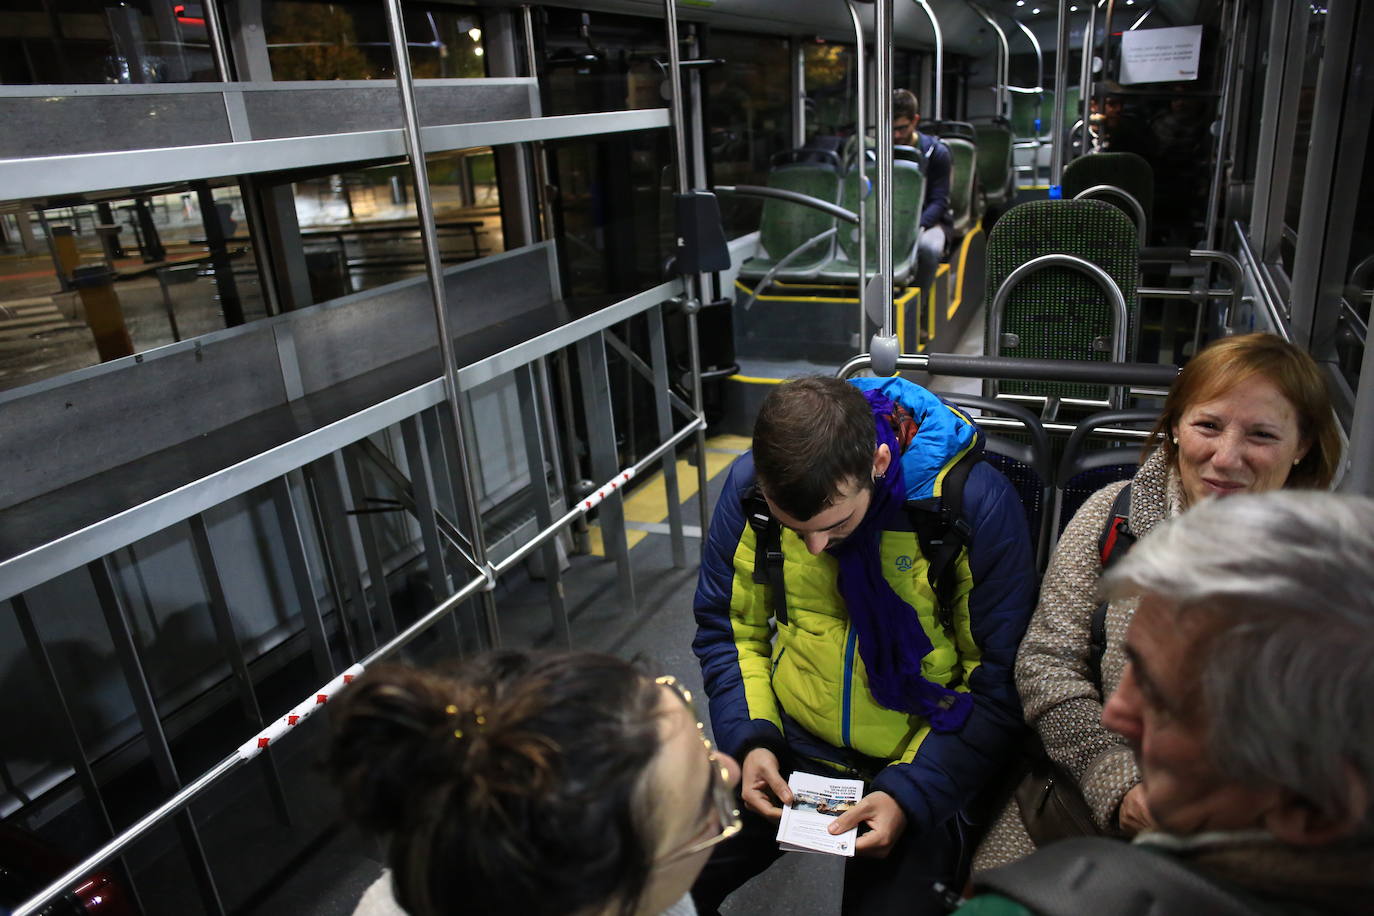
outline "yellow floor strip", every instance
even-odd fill
[[[648,477],[625,498],[624,514],[627,522],[650,523],[664,522],[668,516],[667,491],[661,469]],[[712,479],[727,468],[740,453],[749,447],[751,441],[748,437],[733,435],[722,435],[707,439],[706,466],[708,480]],[[684,503],[695,497],[698,491],[698,476],[695,468],[684,459],[679,459],[676,464],[680,500]],[[589,527],[591,554],[597,556],[606,556],[600,525],[593,522]],[[627,545],[632,548],[648,536],[646,531],[626,528]]]

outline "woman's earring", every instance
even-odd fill
[[[1172,445],[1177,446],[1179,441],[1177,436],[1173,436],[1175,437],[1172,437]]]
[[[1301,456],[1293,461],[1293,466],[1297,466],[1302,460]]]

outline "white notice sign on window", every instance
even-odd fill
[[[1144,83],[1197,80],[1202,36],[1202,25],[1178,27],[1127,31],[1122,34],[1122,61],[1119,81],[1122,85]]]

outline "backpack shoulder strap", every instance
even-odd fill
[[[1132,484],[1128,481],[1114,499],[1110,513],[1098,540],[1098,551],[1104,571],[1124,556],[1136,541],[1136,536],[1129,527],[1129,512]],[[1090,675],[1100,692],[1102,683],[1101,666],[1107,643],[1106,625],[1108,602],[1102,601],[1095,607],[1090,624],[1090,652],[1088,662]]]
[[[771,591],[774,616],[779,624],[787,625],[788,621],[786,593],[783,569],[783,557],[781,547],[781,525],[773,516],[758,486],[754,484],[745,493],[742,503],[748,521],[756,536],[755,563],[752,580],[756,584],[768,585]]]
[[[1126,554],[1137,539],[1129,524],[1129,513],[1131,497],[1131,484],[1129,480],[1114,499],[1109,517],[1099,537],[1098,546],[1101,563],[1104,571]]]
[[[1012,899],[1041,916],[1080,916],[1084,913],[1108,913],[1135,916],[1165,913],[1206,913],[1212,916],[1254,916],[1258,912],[1251,901],[1210,881],[1167,854],[1152,851],[1117,840],[1101,838],[1071,838],[1044,847],[1027,859],[982,873],[974,880],[977,887]]]
[[[980,432],[974,443],[945,473],[940,497],[936,500],[911,501],[907,503],[908,514],[927,565],[927,580],[936,598],[937,618],[944,629],[949,630],[953,627],[954,592],[957,581],[957,559],[960,553],[971,541],[973,532],[963,513],[963,491],[971,470],[983,457],[983,440]]]

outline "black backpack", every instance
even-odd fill
[[[1081,916],[1092,913],[1138,916],[1199,913],[1211,916],[1255,916],[1263,911],[1252,901],[1213,882],[1168,855],[1112,839],[1081,837],[1058,841],[1017,862],[978,874],[974,880],[976,890],[993,892],[1014,900],[1040,916]]]
[[[1129,480],[1115,498],[1107,521],[1099,537],[1098,550],[1103,572],[1124,557],[1137,540],[1137,536],[1129,527],[1129,513],[1131,488]],[[1107,642],[1106,625],[1108,602],[1102,601],[1097,605],[1091,618],[1089,668],[1094,683],[1101,689],[1102,683],[1101,666]]]
[[[923,556],[927,562],[927,579],[936,598],[938,620],[945,631],[953,628],[954,593],[957,580],[957,556],[971,541],[972,529],[963,515],[963,490],[972,467],[983,459],[983,434],[975,429],[975,441],[944,474],[941,497],[907,501],[905,506]],[[781,525],[772,515],[758,486],[754,483],[744,495],[743,508],[756,537],[755,563],[752,582],[771,587],[774,617],[782,625],[788,624],[788,616],[781,544]]]

